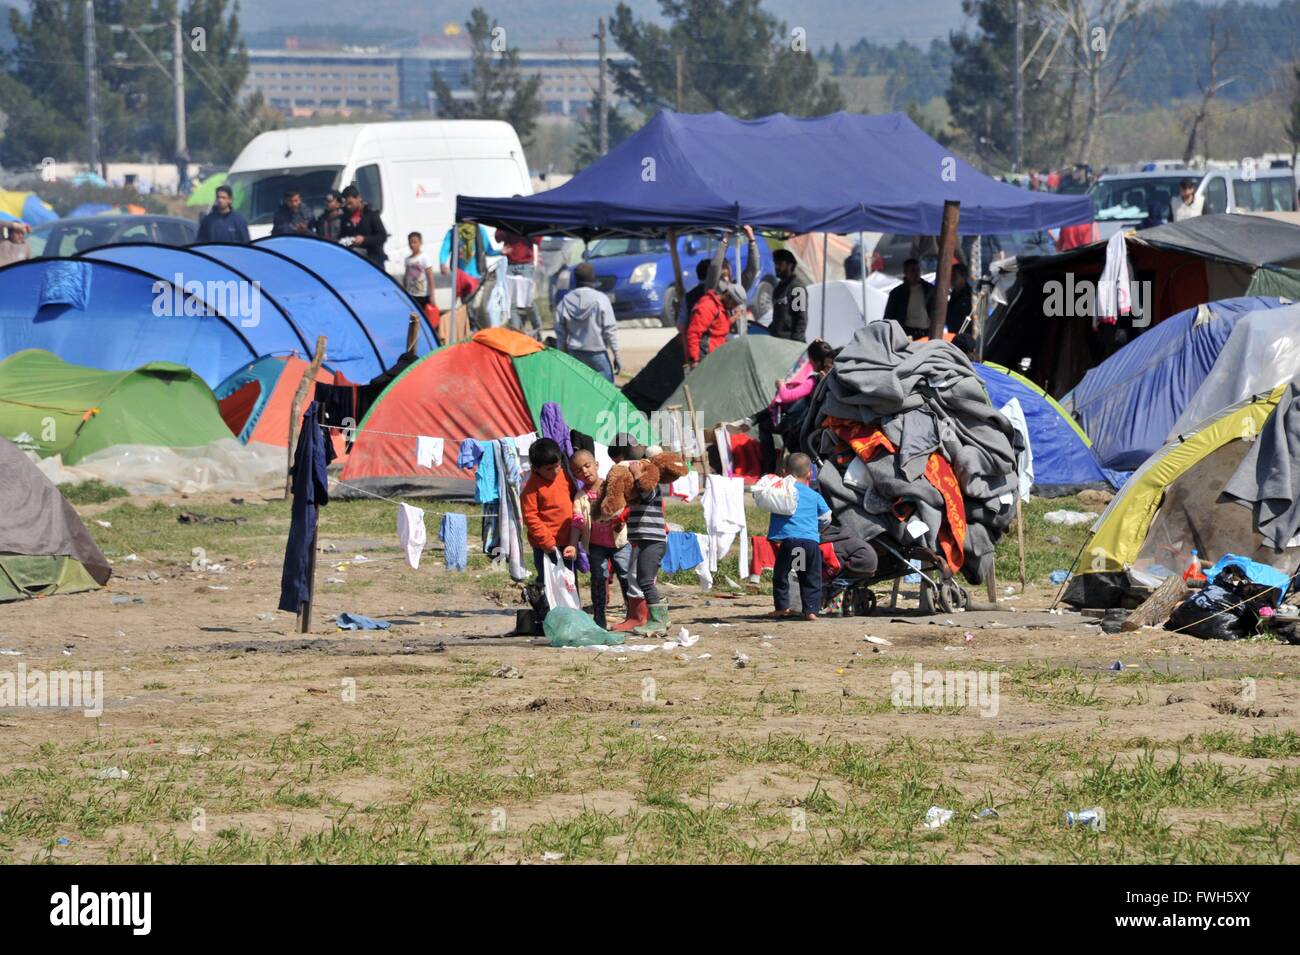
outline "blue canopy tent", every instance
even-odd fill
[[[1058,403],[1029,380],[999,365],[985,362],[974,365],[995,408],[1001,408],[1013,398],[1018,400],[1029,431],[1035,493],[1048,497],[1071,494],[1088,487],[1118,486],[1118,482],[1103,470],[1087,436]]]
[[[720,113],[691,115],[663,111],[624,142],[558,188],[527,197],[500,198],[457,196],[456,219],[501,227],[527,235],[568,234],[586,238],[608,234],[663,234],[668,230],[737,230],[742,226],[794,232],[939,234],[945,200],[961,202],[959,234],[1002,234],[1091,221],[1094,213],[1091,198],[1031,192],[995,181],[952,155],[901,113],[871,116],[841,112],[822,117],[799,118],[778,114],[746,122]]]
[[[341,298],[365,326],[369,335],[391,365],[404,350],[410,314],[418,311],[416,304],[393,278],[362,256],[335,243],[309,236],[281,235],[259,239],[252,248],[273,252],[296,263],[317,276]],[[421,320],[417,351],[423,352],[438,346],[428,322]],[[354,381],[364,381],[375,375],[357,376],[331,358],[330,364]]]
[[[1091,439],[1102,466],[1125,471],[1134,470],[1163,445],[1189,401],[1206,378],[1238,321],[1249,312],[1280,307],[1286,303],[1279,298],[1252,296],[1219,300],[1180,312],[1144,332],[1090,371],[1061,402]]]

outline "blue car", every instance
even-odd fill
[[[582,256],[595,268],[598,287],[610,296],[617,320],[654,319],[667,328],[675,324],[677,313],[676,291],[672,279],[672,257],[666,239],[644,238],[608,238],[591,242]],[[709,234],[678,236],[678,251],[686,291],[698,284],[696,269],[698,262],[711,260],[716,251],[719,239]],[[771,309],[771,294],[776,281],[771,251],[763,237],[758,235],[759,269],[757,278],[747,290],[751,309],[758,316]],[[572,286],[572,268],[564,267],[556,277],[553,290],[554,305]],[[741,273],[748,264],[749,253],[748,244],[742,236],[740,243]],[[735,272],[734,239],[726,258]]]

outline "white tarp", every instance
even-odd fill
[[[275,486],[283,488],[287,464],[286,450],[259,443],[243,445],[232,437],[195,448],[179,449],[140,445],[118,445],[92,453],[71,467],[65,467],[59,455],[37,460],[38,467],[54,485],[75,484],[94,479],[123,488],[132,494],[197,493],[206,491],[227,492],[251,492]]]
[[[1194,394],[1173,427],[1167,441],[1194,430],[1196,426],[1238,402],[1265,393],[1300,374],[1300,304],[1277,308],[1252,311],[1239,319],[1206,378]]]

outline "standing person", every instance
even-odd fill
[[[1195,179],[1185,178],[1180,182],[1179,195],[1170,202],[1172,220],[1176,222],[1203,215],[1204,196],[1196,196],[1197,183]]]
[[[792,570],[797,571],[803,619],[814,622],[821,607],[821,572],[820,527],[830,523],[830,510],[822,495],[811,488],[811,459],[805,453],[794,453],[787,458],[787,471],[796,481],[798,504],[793,515],[771,514],[767,539],[777,546],[773,582],[774,609],[770,616],[780,618],[792,616],[789,604],[789,576]]]
[[[453,236],[456,241],[457,267],[473,278],[480,281],[486,277],[487,269],[486,258],[493,250],[485,228],[474,223],[466,222],[449,228],[444,236],[439,255],[440,274],[450,274]]]
[[[337,243],[341,237],[342,219],[342,208],[343,202],[341,193],[336,190],[331,190],[326,194],[324,208],[322,212],[313,223],[312,230],[317,235],[324,240]]]
[[[532,293],[535,289],[536,255],[541,241],[540,237],[529,238],[504,229],[497,229],[495,236],[496,242],[502,246],[507,263],[507,275],[526,280],[529,291],[527,295],[529,305],[518,306],[519,295],[514,288],[510,288],[510,327],[523,331],[523,318],[527,317],[535,336],[539,336],[541,328],[540,316],[536,307],[532,303]]]
[[[404,265],[404,290],[414,299],[423,315],[431,297],[434,286],[433,264],[429,257],[422,250],[422,233],[412,231],[408,236],[408,245],[411,254],[406,258]]]
[[[529,542],[533,549],[534,565],[539,581],[544,579],[544,562],[547,554],[566,562],[574,561],[577,549],[571,542],[574,512],[573,507],[574,489],[569,476],[562,466],[562,452],[558,443],[551,438],[539,438],[529,448],[530,476],[520,493],[521,511]]]
[[[696,263],[697,283],[685,295],[677,323],[683,334],[688,327],[691,314],[700,300],[708,291],[717,289],[722,282],[731,283],[733,279],[730,261],[726,257],[731,239],[730,234],[723,234],[712,259],[702,259]],[[747,290],[753,287],[761,264],[757,241],[751,225],[744,225],[743,229],[748,241],[748,259],[741,275],[741,285]]]
[[[614,383],[614,375],[621,371],[615,316],[608,296],[597,288],[594,268],[590,262],[583,262],[574,269],[575,287],[565,294],[556,307],[554,331],[557,347],[597,371],[610,382]]]
[[[945,325],[948,331],[957,333],[971,313],[973,305],[973,295],[969,280],[969,272],[966,265],[958,263],[951,267],[951,292],[947,303]]]
[[[664,637],[669,629],[668,605],[661,597],[656,584],[657,575],[666,551],[667,528],[663,509],[661,489],[657,484],[650,493],[643,493],[638,486],[633,489],[627,524],[628,538],[633,547],[633,562],[637,587],[642,594],[648,619],[636,626],[631,618],[616,626],[614,631],[630,631],[642,637]],[[628,464],[634,479],[639,479],[645,460],[632,460]]]
[[[350,185],[342,191],[344,206],[342,219],[341,242],[366,257],[372,264],[383,270],[386,260],[384,249],[388,234],[380,216],[365,203],[355,185]]]
[[[773,253],[777,282],[772,295],[773,313],[768,333],[774,337],[801,342],[805,340],[807,317],[807,294],[805,286],[797,279],[797,261],[794,254],[785,249],[779,249]]]
[[[929,335],[930,313],[934,295],[934,286],[922,279],[919,261],[915,258],[909,258],[904,263],[903,283],[893,289],[889,294],[884,313],[884,319],[898,322],[913,340]]]
[[[233,193],[229,186],[222,184],[216,188],[214,206],[200,220],[197,235],[197,242],[222,242],[247,244],[251,242],[247,223],[243,216],[233,209]]]
[[[745,295],[743,289],[733,283],[724,281],[717,290],[709,289],[701,297],[692,311],[686,332],[685,355],[688,368],[695,369],[704,356],[726,343],[734,318],[734,312],[744,307]]]
[[[761,467],[765,474],[774,472],[778,461],[775,440],[777,434],[781,435],[786,452],[798,450],[799,435],[811,401],[811,397],[820,382],[833,368],[836,351],[827,343],[819,338],[809,345],[804,362],[787,378],[776,380],[776,394],[769,406],[754,417],[759,431],[761,451]]]
[[[26,240],[26,236],[31,227],[20,221],[13,221],[7,225],[5,241],[0,242],[0,267],[14,262],[23,261],[31,258],[31,247]]]
[[[632,600],[638,599],[645,603],[632,577],[632,548],[628,541],[626,524],[619,518],[609,521],[599,520],[594,509],[603,489],[594,454],[585,450],[577,450],[571,459],[572,470],[582,486],[574,500],[574,529],[571,542],[582,546],[589,556],[593,617],[600,628],[607,628],[607,609],[609,585],[608,564],[612,562],[626,605],[625,619],[633,618]]]
[[[283,193],[281,206],[273,216],[272,235],[305,235],[312,231],[312,219],[302,205],[301,195],[298,190],[290,189]]]

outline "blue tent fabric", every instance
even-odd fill
[[[587,236],[610,233],[661,233],[668,228],[736,230],[742,225],[796,232],[939,234],[944,200],[961,201],[959,233],[980,235],[1028,231],[1091,221],[1094,213],[1091,198],[1032,192],[993,180],[951,154],[902,113],[871,116],[841,112],[809,119],[777,114],[754,120],[741,120],[719,113],[693,115],[662,111],[628,139],[559,187],[533,196],[508,198],[457,196],[456,217],[534,235],[563,233]]]
[[[73,218],[95,216],[114,211],[114,207],[108,204],[102,203],[82,203],[72,210],[69,214],[68,218]]]
[[[1029,429],[1034,475],[1034,491],[1044,496],[1055,496],[1087,487],[1103,486],[1114,483],[1101,467],[1093,451],[1071,424],[1042,392],[1023,379],[1018,378],[997,367],[977,362],[974,367],[982,380],[994,407],[1000,408],[1013,398],[1018,400]]]
[[[1087,374],[1062,403],[1088,435],[1103,467],[1126,471],[1134,470],[1163,445],[1185,407],[1208,374],[1237,322],[1250,311],[1282,307],[1282,299],[1253,296],[1216,301],[1181,312],[1145,331]]]
[[[259,396],[254,408],[240,433],[235,435],[241,443],[247,444],[258,423],[277,381],[285,366],[283,361],[277,356],[266,355],[232,373],[213,389],[215,398],[220,402],[251,382],[257,382],[259,386]]]
[[[31,225],[40,225],[58,219],[58,214],[43,200],[33,192],[25,198],[22,210],[22,220]]]
[[[84,311],[89,303],[92,273],[88,263],[72,261],[59,261],[50,269],[45,272],[37,306],[39,310],[51,305],[64,305]]]

